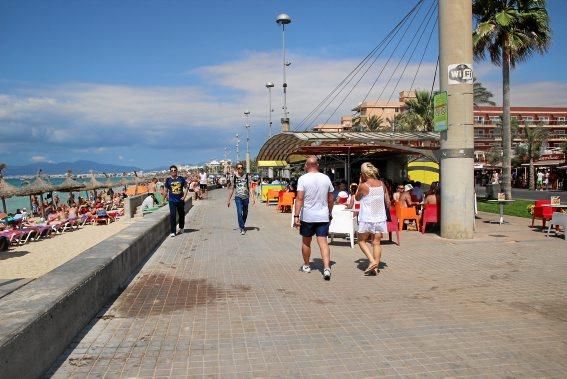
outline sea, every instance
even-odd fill
[[[30,197],[28,196],[21,197],[16,196],[5,199],[6,205],[6,213],[14,213],[19,209],[25,208],[31,210]],[[24,180],[17,178],[4,178],[8,183],[17,187],[21,187],[25,182]],[[53,194],[57,194],[62,202],[66,202],[69,197],[69,192],[64,192],[54,191]],[[62,177],[48,178],[48,182],[54,185],[59,185],[66,179]],[[79,195],[80,196],[88,199],[88,195],[87,191],[75,191],[73,193],[76,199]],[[112,180],[117,182],[117,186],[112,188],[115,191],[123,189],[121,185],[118,182],[123,178],[119,177],[113,177]],[[82,183],[86,183],[90,181],[90,178],[78,178],[74,180]],[[106,178],[97,178],[97,180],[106,183],[108,179]],[[4,210],[0,201],[0,212],[4,212]],[[42,194],[45,201],[47,194]],[[98,191],[108,191],[104,188]]]

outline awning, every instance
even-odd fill
[[[556,166],[565,164],[565,161],[563,160],[547,160],[543,161],[537,161],[532,164],[535,166],[541,167],[544,166]],[[531,164],[527,163],[523,163],[522,166],[528,166]]]
[[[264,160],[262,161],[258,161],[257,167],[285,167],[289,164],[286,161],[282,160]]]
[[[438,161],[433,150],[437,150],[439,145],[439,134],[432,132],[343,132],[339,133],[319,132],[283,132],[274,136],[264,143],[258,155],[258,161],[271,160],[284,160],[288,162],[293,161],[293,156],[302,156],[304,160],[306,156],[323,154],[334,155],[390,153],[401,153],[422,155],[432,160]]]

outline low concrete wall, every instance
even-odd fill
[[[63,352],[73,339],[101,309],[105,305],[126,286],[132,275],[169,233],[169,209],[165,207],[143,218],[52,271],[0,300],[0,378],[35,378],[41,376]],[[185,206],[186,214],[190,209],[193,201],[188,200]]]
[[[147,194],[142,194],[140,195],[136,195],[128,197],[124,199],[124,206],[125,216],[130,217],[128,218],[133,218],[136,212],[137,208],[141,205]]]

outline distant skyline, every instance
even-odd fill
[[[251,110],[250,149],[253,157],[268,137],[267,117],[268,95],[265,83],[272,81],[273,131],[279,130],[282,113],[281,27],[275,23],[276,16],[285,11],[293,20],[286,30],[286,47],[288,58],[288,107],[293,128],[329,93],[417,2],[396,0],[332,2],[324,1],[276,1],[254,0],[237,2],[217,1],[148,1],[122,0],[118,2],[80,1],[5,0],[0,3],[0,161],[10,165],[24,165],[36,162],[58,162],[82,159],[150,168],[181,162],[200,162],[215,159],[235,158],[236,132],[240,135],[240,158],[244,157],[246,142],[243,111]],[[511,72],[512,106],[567,106],[567,82],[563,68],[567,52],[567,25],[560,20],[567,12],[567,1],[547,0],[553,34],[549,54],[535,55]],[[476,76],[495,96],[493,100],[501,104],[501,69],[485,62],[473,64]],[[415,84],[417,88],[430,89],[438,50],[436,31]],[[370,77],[328,122],[336,123],[358,103],[374,78]],[[381,89],[374,89],[368,99],[376,100]]]

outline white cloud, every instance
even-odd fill
[[[54,86],[34,88],[29,84],[0,95],[0,140],[2,144],[1,159],[19,152],[40,157],[66,156],[66,160],[83,159],[91,154],[116,157],[120,160],[131,160],[134,152],[150,149],[162,151],[176,149],[197,155],[218,150],[221,157],[225,146],[233,147],[235,133],[240,133],[242,152],[245,136],[243,111],[247,109],[251,111],[251,142],[256,144],[256,151],[267,134],[268,91],[264,84],[269,81],[276,83],[272,91],[273,125],[275,131],[279,128],[279,119],[282,115],[282,77],[280,56],[278,52],[250,52],[241,59],[190,71],[190,75],[197,78],[199,84],[188,86],[137,86],[85,83],[64,83]],[[293,64],[287,70],[288,94],[288,106],[293,128],[297,128],[301,120],[312,111],[360,61],[354,58],[336,59],[290,54],[289,59]],[[305,129],[325,121],[333,114],[329,122],[338,123],[341,115],[350,114],[350,109],[365,97],[385,62],[378,60],[356,87],[360,75],[356,76],[317,119],[312,119],[300,129]],[[543,82],[527,84],[512,84],[512,105],[567,105],[567,83]],[[390,62],[366,99],[397,100],[398,92],[409,88],[417,69],[415,63],[406,67],[404,76],[400,79],[401,65],[394,74],[395,62]],[[483,84],[493,91],[497,102],[501,101],[501,85],[497,78],[499,69],[488,63],[475,64],[476,75]],[[425,62],[417,76],[414,88],[430,90],[435,63]]]
[[[36,162],[46,162],[47,160],[48,159],[44,156],[36,155],[31,157],[31,161]]]

